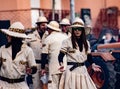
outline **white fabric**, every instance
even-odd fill
[[[61,45],[63,40],[68,38],[69,37],[59,32],[52,32],[45,40],[43,44],[43,46],[42,53],[46,53],[49,54],[49,60],[48,58],[49,62],[48,64],[49,66],[49,80],[53,81],[52,82],[52,85],[50,84],[47,85],[51,85],[53,88],[54,86],[54,88],[51,89],[55,89],[59,89],[58,88],[58,81],[60,77],[57,77],[57,79],[55,79],[57,82],[54,81],[53,75],[54,76],[60,73],[61,73],[59,69],[60,68],[58,60],[58,55],[60,51]],[[56,87],[57,87],[57,88],[56,88],[55,87]]]
[[[40,76],[41,64],[37,64],[37,72],[34,74],[32,76],[33,85],[33,89],[42,89],[42,86],[40,80]]]
[[[66,71],[64,72],[60,81],[59,89],[97,89],[95,85],[89,75],[87,71],[86,66],[84,66],[78,67],[71,71],[69,69],[74,65],[67,65]],[[67,55],[67,61],[70,62],[77,62],[82,63],[86,61],[87,60],[87,56],[85,52],[85,48],[81,53],[79,50],[79,48],[73,50],[75,50],[75,51],[69,54],[74,58],[71,58],[71,57]],[[68,47],[72,49],[73,48],[72,45],[70,37],[69,39],[65,40],[62,45],[62,50],[64,47],[64,49],[68,48]],[[89,46],[88,53],[90,52],[90,48]]]
[[[14,37],[25,38],[31,38],[28,36],[24,33],[19,33],[22,31],[26,31],[25,30],[25,29],[22,23],[20,22],[15,22],[8,28],[10,29],[1,29],[2,32],[6,34]],[[15,32],[10,30],[11,29],[19,29],[20,32]],[[20,30],[21,30],[21,31],[20,31]]]
[[[69,19],[65,18],[63,18],[60,23],[60,25],[70,25],[70,23]]]
[[[64,39],[68,39],[66,38],[68,37],[63,34],[59,32],[53,32],[44,40],[46,41],[42,44],[44,45],[42,49],[42,53],[46,53],[49,54],[49,70],[50,74],[56,74],[61,73],[59,70],[60,67],[58,61],[58,54],[59,54],[62,42]]]
[[[34,53],[35,59],[37,60],[41,60],[41,55],[42,47],[42,43],[47,36],[48,36],[48,32],[46,31],[41,39],[41,36],[40,38],[38,31],[36,30],[32,33],[28,34],[28,36],[29,36],[33,39],[26,39],[27,43],[28,42]],[[41,64],[37,64],[37,71],[33,76],[32,74],[33,80],[33,85],[34,89],[41,89],[40,76]]]
[[[34,53],[35,59],[40,59],[41,58],[42,44],[42,43],[47,36],[48,36],[48,32],[46,31],[41,39],[41,36],[40,38],[38,31],[36,30],[32,33],[28,34],[29,37],[31,37],[31,39],[26,39],[26,42],[29,43],[29,44],[32,49]]]
[[[28,64],[29,67],[36,66],[34,55],[32,49],[25,44],[23,44],[21,48],[20,52],[18,52],[14,60],[12,60],[12,52],[11,48],[12,50],[11,46],[7,48],[4,47],[6,46],[2,46],[0,49],[0,58],[2,58],[4,60],[0,70],[0,76],[1,76],[12,79],[19,79],[21,76],[26,74],[26,65]],[[5,81],[0,81],[0,87],[3,87],[3,89],[28,89],[27,84],[24,82],[20,83],[16,83],[12,84],[4,82]]]
[[[9,29],[1,29],[2,32],[10,36],[21,38],[32,38],[28,36],[24,33],[13,32],[8,30]]]
[[[13,84],[5,82],[0,80],[0,89],[29,89],[29,88],[26,83],[27,82],[22,82]]]
[[[61,28],[60,30],[58,22],[54,21],[51,21],[48,25],[47,23],[47,27],[55,31],[61,31]]]

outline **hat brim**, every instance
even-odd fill
[[[61,31],[61,29],[57,28],[54,27],[48,24],[47,27],[55,31]]]
[[[71,24],[65,23],[60,23],[60,25],[69,25]]]
[[[49,23],[46,21],[42,21],[44,22],[36,22],[36,24],[45,23]]]
[[[84,29],[84,26],[82,25],[72,25],[69,27],[83,27]]]
[[[2,32],[10,36],[21,38],[27,38],[29,39],[32,38],[23,33],[19,33],[10,31],[7,29],[1,29],[1,33]]]

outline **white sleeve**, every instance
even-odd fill
[[[42,46],[42,53],[47,53],[48,55],[49,52],[50,42],[48,38],[46,38],[43,43]]]
[[[67,51],[68,45],[67,39],[62,42],[61,50],[59,50],[63,52]]]
[[[87,41],[88,45],[88,49],[87,53],[91,53],[91,49],[89,41]]]
[[[34,54],[32,49],[30,47],[27,58],[28,59],[28,63],[29,67],[36,66],[36,64]]]

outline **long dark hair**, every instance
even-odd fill
[[[11,41],[12,49],[12,59],[14,60],[16,56],[16,55],[21,49],[21,47],[23,43],[22,42],[22,38],[20,38],[12,37]]]
[[[81,31],[82,31],[82,32],[79,38],[76,37],[74,33],[74,30],[72,30],[72,36],[71,37],[73,48],[77,49],[77,45],[78,43],[79,49],[81,53],[83,51],[83,47],[85,47],[85,50],[87,54],[88,48],[88,44],[86,39],[85,30],[83,27]],[[76,43],[77,43],[77,44],[76,44]]]

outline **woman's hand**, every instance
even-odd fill
[[[59,70],[62,72],[66,71],[64,70],[64,66],[60,66]]]
[[[40,74],[43,75],[47,72],[46,71],[45,69],[41,69],[41,70]]]
[[[63,63],[60,63],[60,68],[58,69],[62,72],[66,71],[64,69]]]
[[[92,65],[92,69],[96,72],[101,72],[101,67],[100,66],[95,64],[94,62]]]
[[[32,72],[32,69],[28,67],[26,69],[26,73],[29,74],[33,73]]]

